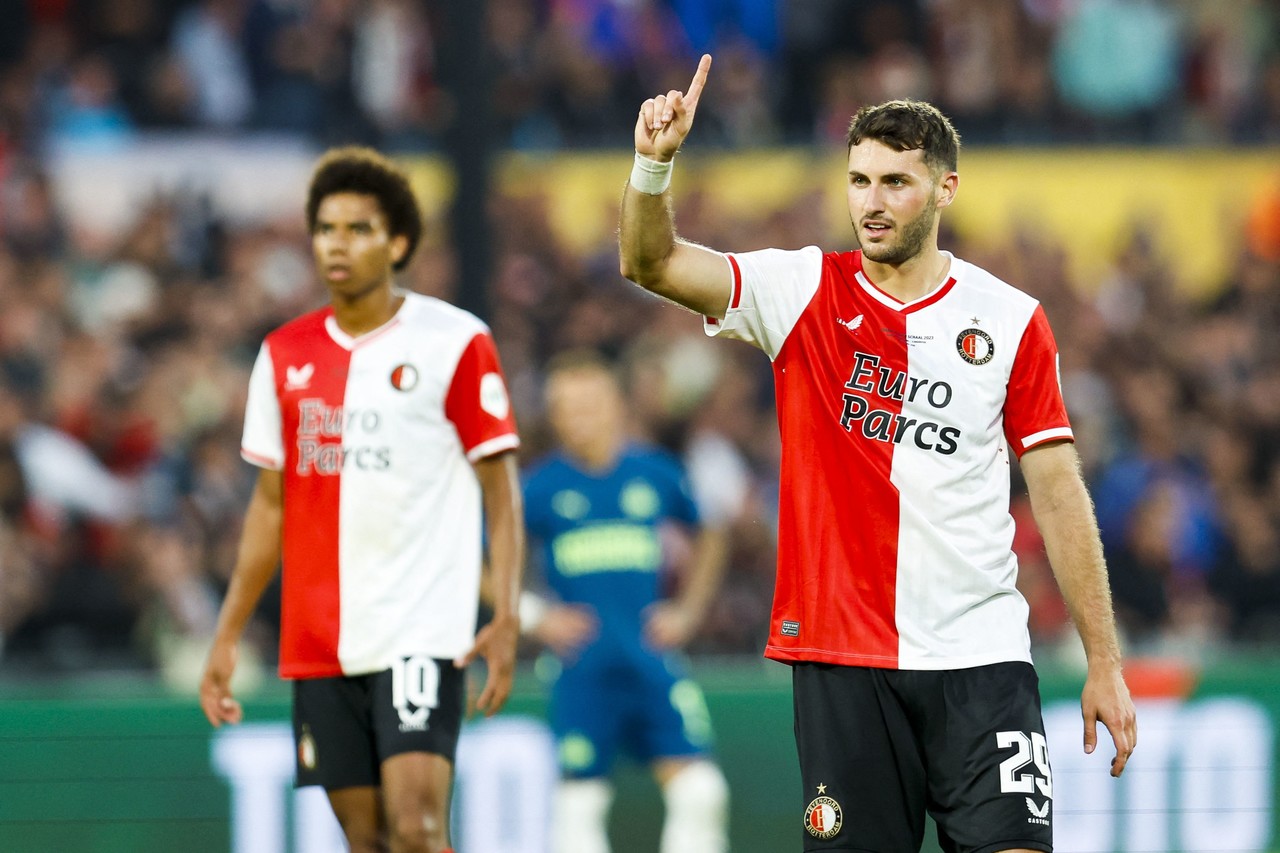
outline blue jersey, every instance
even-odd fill
[[[563,453],[551,455],[528,471],[524,489],[527,530],[539,547],[547,583],[563,602],[589,606],[597,615],[600,631],[592,643],[562,669],[552,693],[548,716],[557,738],[561,770],[569,779],[605,776],[620,750],[642,761],[701,754],[711,745],[711,727],[702,693],[687,675],[681,655],[649,648],[642,639],[644,611],[661,597],[663,558],[661,527],[668,522],[697,525],[698,513],[677,458],[656,448],[634,445],[626,447],[610,470],[589,472]]]
[[[527,530],[540,549],[547,583],[563,602],[586,604],[598,614],[601,634],[579,663],[587,667],[606,664],[602,657],[632,659],[638,654],[653,655],[641,646],[643,611],[660,597],[664,560],[660,528],[671,521],[694,526],[700,519],[679,461],[667,451],[640,445],[627,446],[611,469],[597,472],[587,470],[563,453],[553,454],[530,469],[523,491]]]

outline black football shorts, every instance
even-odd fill
[[[947,671],[910,671],[804,663],[793,665],[795,730],[803,787],[803,834],[805,851],[869,851],[873,853],[917,853],[923,841],[926,810],[937,823],[940,847],[947,853],[986,853],[1013,848],[1052,851],[1052,787],[1036,673],[1029,663],[1014,662]]]
[[[430,752],[454,760],[462,720],[465,695],[465,674],[449,661],[417,656],[401,659],[390,669],[364,675],[295,680],[293,684],[293,720],[297,765],[296,786],[320,785],[327,789],[380,785],[380,764],[387,758],[407,752]]]

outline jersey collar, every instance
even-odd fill
[[[870,280],[860,267],[854,276],[859,286],[871,297],[890,309],[905,314],[913,313],[940,301],[956,286],[959,261],[949,252],[943,251],[950,261],[948,278],[938,286],[928,293],[910,302],[903,302],[881,289]]]
[[[377,328],[356,337],[349,335],[340,328],[332,312],[325,315],[324,326],[327,333],[333,341],[341,347],[349,351],[364,346],[389,332],[399,325],[401,318],[407,311],[412,300],[408,294],[403,294],[405,298],[398,310],[387,322]]]

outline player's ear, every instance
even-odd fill
[[[389,245],[391,259],[393,266],[399,264],[406,255],[409,245],[409,238],[405,235],[395,235],[390,238]]]
[[[949,171],[942,174],[938,182],[938,195],[936,207],[940,208],[948,206],[954,201],[958,188],[959,177],[957,172],[953,171]]]

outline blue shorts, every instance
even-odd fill
[[[560,768],[564,778],[590,778],[608,775],[619,751],[645,764],[658,759],[703,755],[713,743],[710,716],[700,687],[676,666],[654,658],[654,665],[643,667],[641,671],[594,673],[565,670],[553,689],[550,706],[550,722],[557,741]]]

